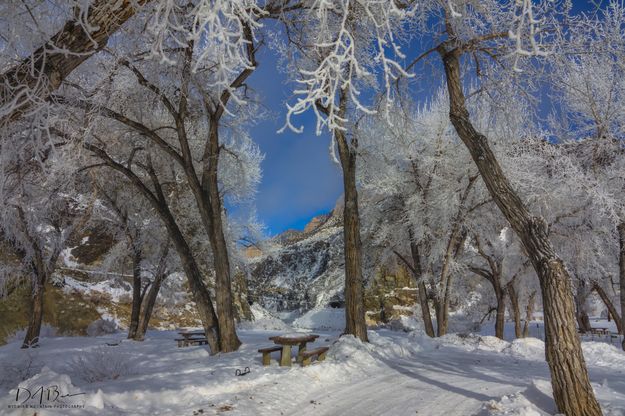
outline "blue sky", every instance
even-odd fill
[[[288,130],[282,133],[276,133],[284,124],[286,111],[285,102],[291,101],[291,86],[286,84],[285,75],[276,70],[276,57],[271,49],[264,47],[258,56],[259,66],[251,77],[249,84],[259,95],[270,114],[251,130],[251,135],[266,156],[263,165],[263,179],[258,191],[256,202],[258,217],[265,223],[269,234],[274,235],[290,228],[302,229],[312,217],[331,210],[342,193],[342,180],[340,167],[331,160],[329,151],[330,137],[327,132],[320,136],[315,135],[315,119],[311,112],[298,117],[296,122],[304,126],[304,131],[301,135]]]
[[[260,65],[251,77],[249,84],[259,95],[261,100],[270,114],[252,129],[251,135],[266,156],[263,165],[263,179],[258,191],[256,203],[258,216],[267,227],[268,234],[274,235],[291,228],[302,229],[312,217],[331,210],[342,193],[342,180],[340,167],[331,160],[329,151],[330,137],[327,132],[320,136],[315,135],[314,115],[310,112],[298,117],[296,121],[304,126],[304,133],[298,134],[287,130],[280,134],[276,132],[283,126],[286,111],[285,102],[292,102],[292,85],[287,85],[285,75],[276,69],[276,57],[271,48],[263,47],[258,56]],[[573,0],[574,13],[593,9],[589,0]]]

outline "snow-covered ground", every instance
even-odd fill
[[[306,330],[277,322],[273,316],[267,315],[257,322],[262,329],[248,325],[239,332],[243,344],[238,352],[210,357],[205,347],[176,348],[175,331],[151,331],[144,342],[127,341],[122,333],[98,337],[60,337],[44,338],[39,349],[21,351],[19,341],[0,347],[0,414],[5,415],[144,415],[383,415],[546,415],[555,413],[542,341],[535,338],[507,342],[488,336],[469,336],[449,335],[433,341],[417,331],[409,332],[382,329],[369,332],[370,344],[364,344],[351,337],[339,337],[340,330],[314,330],[320,336],[314,345],[330,345],[327,361],[303,368],[296,365],[290,368],[279,367],[274,359],[270,367],[263,367],[257,348],[271,345],[268,336]],[[608,343],[586,341],[583,345],[593,385],[606,416],[625,415],[625,353]],[[25,404],[57,405],[63,400],[65,408],[14,409],[20,385],[18,404],[28,398],[28,388],[32,397]],[[235,377],[235,371],[249,366],[249,374]],[[42,400],[37,389],[43,386],[44,392]],[[309,327],[312,320],[309,316],[303,320]]]

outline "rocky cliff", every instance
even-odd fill
[[[290,230],[273,238],[267,245],[271,248],[263,252],[256,252],[250,259],[250,268],[249,295],[251,300],[260,303],[264,308],[277,312],[304,312],[314,308],[325,307],[342,307],[344,303],[344,263],[342,213],[341,201],[331,213],[313,218],[302,231]],[[376,324],[393,320],[402,315],[412,315],[416,301],[416,292],[413,278],[403,269],[395,264],[376,264],[373,254],[366,251],[363,255],[366,287],[365,302],[369,324]]]

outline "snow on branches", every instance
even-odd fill
[[[268,13],[258,5],[256,0],[202,0],[190,3],[173,0],[157,1],[150,19],[150,31],[154,37],[151,49],[152,55],[171,65],[176,61],[171,52],[177,48],[186,48],[191,41],[195,44],[197,56],[193,66],[193,71],[201,70],[208,63],[215,75],[211,85],[219,89],[229,88],[233,78],[244,69],[254,69],[254,64],[250,59],[248,51],[254,31],[261,27],[258,19]]]
[[[319,136],[325,127],[330,131],[345,130],[346,120],[338,103],[340,94],[347,94],[352,105],[357,109],[368,114],[376,112],[363,101],[360,83],[374,83],[379,68],[388,102],[392,102],[392,82],[399,77],[411,77],[400,62],[406,56],[402,53],[398,33],[402,32],[398,26],[406,17],[414,14],[414,7],[402,7],[400,3],[375,0],[358,1],[352,0],[331,1],[325,0],[314,0],[311,5],[311,18],[315,19],[307,45],[299,45],[303,56],[314,56],[310,62],[300,66],[297,82],[301,87],[293,91],[298,97],[295,103],[287,106],[286,123],[282,130],[287,128],[300,133],[304,128],[293,125],[292,118],[312,109],[317,117],[316,132]]]

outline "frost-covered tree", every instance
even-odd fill
[[[2,237],[6,245],[10,246],[19,261],[18,269],[14,271],[9,264],[3,266],[5,279],[21,275],[32,289],[29,322],[22,348],[38,346],[42,321],[45,289],[56,269],[58,260],[67,245],[83,227],[91,213],[93,205],[90,195],[77,195],[74,191],[75,172],[68,163],[68,154],[63,150],[48,148],[44,154],[36,152],[27,157],[25,153],[16,154],[13,150],[17,147],[12,141],[4,141],[0,153],[0,172],[2,179],[0,190],[0,224]],[[14,137],[15,141],[25,140],[23,137]]]
[[[3,43],[0,52],[0,126],[26,115],[38,112],[47,99],[78,66],[105,46],[110,38],[147,0],[113,2],[105,0],[57,2],[29,1],[7,1],[0,5],[0,37]]]
[[[145,60],[141,53],[125,58],[125,46],[108,52],[115,58],[111,61],[92,61],[97,69],[108,74],[104,81],[92,87],[85,81],[85,89],[79,86],[68,90],[60,100],[66,107],[85,111],[77,118],[87,117],[89,123],[83,127],[87,141],[86,148],[110,165],[120,157],[129,159],[117,169],[131,179],[133,165],[149,176],[152,168],[155,177],[148,181],[153,183],[162,174],[155,162],[162,166],[166,159],[175,181],[183,181],[192,197],[210,245],[215,276],[216,316],[219,325],[212,328],[218,343],[217,351],[233,351],[240,343],[235,333],[230,261],[225,233],[224,197],[236,204],[253,195],[260,178],[260,163],[262,156],[243,128],[254,111],[253,105],[244,103],[244,82],[253,70],[253,66],[239,68],[226,89],[215,89],[220,85],[219,65],[208,62],[200,68],[193,70],[199,59],[209,46],[188,41],[184,47],[176,48],[170,54],[173,64]],[[111,128],[125,135],[137,137],[132,147],[110,137]],[[253,64],[255,47],[248,31],[249,58]],[[168,194],[164,194],[159,203],[164,210]],[[151,103],[151,111],[145,112],[145,102]],[[224,57],[213,55],[212,60],[218,62]],[[89,100],[83,97],[89,86]],[[182,245],[177,246],[183,251],[189,251]],[[203,284],[198,276],[196,285]]]
[[[107,176],[99,177],[92,175],[92,180],[99,202],[92,216],[92,221],[105,226],[118,243],[111,249],[104,262],[106,264],[130,261],[132,268],[132,297],[130,321],[128,331],[128,339],[143,340],[152,311],[162,283],[168,272],[174,269],[175,261],[169,254],[170,241],[158,216],[150,207],[145,205],[143,198],[137,196],[132,184],[115,176],[111,177]]]
[[[141,52],[128,56],[124,53],[129,44],[108,51],[112,61],[94,62],[99,72],[108,74],[105,80],[89,90],[89,100],[80,97],[84,91],[69,92],[60,100],[70,107],[80,108],[91,115],[91,125],[98,126],[106,121],[148,140],[146,145],[159,151],[177,165],[193,196],[211,247],[215,273],[215,291],[220,351],[234,351],[240,345],[234,323],[230,260],[225,235],[223,200],[225,191],[234,200],[253,191],[260,178],[259,165],[262,155],[240,128],[254,109],[252,105],[245,103],[245,82],[255,67],[256,45],[248,22],[242,20],[238,23],[246,27],[238,41],[245,45],[246,61],[231,66],[223,65],[224,60],[235,59],[210,43],[188,39],[181,46],[178,33],[169,33],[169,38],[154,40],[177,45],[165,50],[167,62],[146,60]],[[193,20],[181,10],[174,15],[192,27]],[[149,114],[144,112],[145,101],[154,105]],[[231,72],[222,73],[227,66]],[[230,80],[225,84],[224,77]]]
[[[407,75],[398,62],[386,52],[388,47],[401,56],[400,48],[394,37],[399,38],[400,20],[408,13],[405,9],[407,5],[401,2],[358,1],[348,0],[335,1],[315,0],[306,2],[302,12],[293,19],[286,21],[289,45],[295,49],[293,65],[296,70],[295,82],[303,87],[295,90],[297,98],[293,104],[287,104],[286,128],[300,133],[302,129],[296,126],[296,116],[310,110],[316,115],[316,133],[320,134],[326,128],[332,135],[331,151],[336,162],[341,164],[344,190],[343,222],[344,232],[345,278],[346,332],[366,342],[367,334],[365,319],[362,248],[356,179],[359,136],[354,129],[359,112],[371,113],[360,95],[360,90],[375,81],[374,71],[382,67],[383,84],[389,87],[399,74]],[[355,45],[373,45],[373,49],[359,47]],[[338,150],[338,158],[335,154],[335,145]]]
[[[446,37],[435,49],[441,59],[450,98],[450,119],[457,133],[469,151],[491,196],[519,238],[540,280],[546,329],[546,357],[550,368],[555,401],[559,411],[571,415],[600,415],[601,411],[590,384],[574,319],[574,308],[570,275],[548,235],[548,226],[544,219],[532,213],[510,181],[510,175],[503,170],[487,135],[481,133],[467,107],[466,85],[463,81],[467,70],[472,66],[465,56],[473,56],[481,71],[490,69],[496,73],[508,72],[510,79],[524,66],[533,64],[535,60],[523,58],[544,56],[546,52],[543,45],[546,27],[557,24],[557,16],[552,15],[551,6],[542,3],[537,6],[529,1],[518,2],[511,6],[497,2],[483,2],[477,9],[464,2],[451,2],[443,8],[442,23]],[[480,87],[484,90],[492,90],[497,87],[487,82]],[[523,88],[523,84],[517,84],[517,88]]]
[[[383,257],[395,256],[411,271],[417,280],[422,315],[426,331],[430,336],[446,334],[449,321],[449,305],[454,292],[454,281],[463,270],[459,263],[468,233],[468,218],[489,205],[490,201],[479,183],[476,170],[470,168],[468,155],[457,138],[448,119],[446,95],[441,90],[430,103],[418,109],[411,108],[408,104],[391,108],[392,114],[375,116],[360,124],[358,132],[361,138],[360,155],[364,163],[359,177],[365,192],[374,196],[370,198],[364,212],[369,238],[377,246],[383,248]],[[429,302],[432,299],[436,318],[436,332],[431,322]]]
[[[623,156],[622,148],[625,137],[625,46],[622,41],[625,31],[625,8],[621,2],[611,1],[601,10],[572,22],[572,30],[559,32],[558,52],[551,57],[554,92],[560,104],[559,111],[552,119],[552,130],[562,140],[583,141],[569,144],[588,180],[587,187],[596,213],[601,214],[609,222],[618,242],[619,287],[621,310],[621,331],[625,326],[622,310],[625,310],[625,223],[622,204],[624,187],[622,172]],[[602,286],[593,284],[604,301],[609,299]],[[617,309],[607,303],[607,307],[615,314]]]

